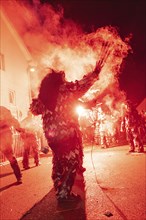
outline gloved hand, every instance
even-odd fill
[[[110,50],[111,44],[110,42],[104,42],[102,46],[101,53],[99,61],[96,62],[96,66],[95,67],[94,72],[98,74],[101,70],[103,66],[106,62],[111,52]]]
[[[98,72],[99,74],[102,68],[104,63],[103,64],[103,59],[98,61],[97,60],[96,65],[94,71],[94,72],[98,74]]]
[[[15,129],[17,130],[15,131],[21,132],[19,133],[24,133],[25,131],[26,130],[20,127]]]

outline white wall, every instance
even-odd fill
[[[15,29],[13,33],[12,30],[12,25],[10,31],[8,20],[6,20],[4,16],[1,16],[1,21],[0,44],[1,48],[0,49],[0,53],[4,55],[5,66],[5,70],[1,70],[0,83],[0,105],[2,105],[10,109],[15,115],[15,111],[17,108],[17,110],[22,112],[22,120],[27,114],[27,112],[29,107],[30,99],[29,95],[30,93],[29,88],[30,90],[30,84],[29,77],[27,71],[29,58],[26,58],[26,54],[24,54],[24,53],[21,46],[20,45],[19,38],[15,33]],[[9,90],[14,90],[16,95],[16,100],[15,105],[10,104],[9,99]]]

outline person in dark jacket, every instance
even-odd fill
[[[32,154],[32,157],[33,155],[35,165],[38,166],[42,163],[40,163],[39,148],[39,139],[37,130],[39,130],[39,126],[36,122],[34,116],[29,110],[27,117],[20,122],[21,126],[24,130],[25,131],[21,133],[21,137],[23,141],[23,145],[24,149],[23,154],[23,158],[22,162],[23,166],[24,169],[28,169],[30,168],[29,163],[29,155]]]
[[[52,177],[54,185],[56,192],[56,196],[59,203],[66,202],[79,201],[81,196],[72,193],[72,189],[78,169],[82,166],[83,156],[82,143],[82,139],[81,132],[79,128],[78,117],[75,110],[79,98],[83,96],[94,83],[98,79],[98,75],[102,67],[103,61],[96,63],[94,71],[84,76],[81,80],[73,82],[67,82],[65,79],[65,73],[61,71],[57,72],[53,70],[50,74],[46,75],[42,81],[40,87],[38,98],[32,100],[32,105],[31,103],[30,109],[34,115],[42,114],[44,132],[49,145],[52,150],[53,156],[53,162]]]
[[[12,146],[13,142],[13,138],[12,127],[16,129],[18,132],[22,131],[22,130],[18,121],[18,120],[13,117],[10,111],[6,107],[2,106],[0,106],[0,149],[2,153],[3,153],[10,163],[11,166],[14,172],[15,176],[17,180],[17,184],[21,184],[22,182],[22,176],[19,165],[18,164],[17,160],[14,154]]]
[[[142,140],[141,131],[140,133],[141,127],[141,117],[135,107],[130,103],[130,105],[128,102],[127,106],[127,110],[123,121],[123,125],[126,133],[126,137],[128,142],[130,146],[129,153],[135,152],[136,149],[136,147],[139,153],[143,153],[144,151],[144,146]]]

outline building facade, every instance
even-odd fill
[[[9,109],[14,117],[20,121],[26,117],[29,107],[31,100],[31,89],[30,84],[31,86],[29,71],[28,72],[29,63],[32,59],[30,55],[17,32],[4,12],[2,8],[0,8],[0,66],[0,105],[5,107]],[[14,153],[17,158],[22,156],[23,150],[21,139],[19,133],[13,130],[13,147]],[[4,162],[7,160],[0,151],[0,162]]]
[[[12,114],[19,120],[21,120],[26,117],[30,102],[31,99],[30,94],[31,94],[30,89],[30,81],[28,69],[28,64],[31,60],[31,56],[25,47],[21,39],[2,9],[1,7],[0,12],[0,26],[1,30],[0,35],[0,87],[0,105],[4,106],[11,110]]]

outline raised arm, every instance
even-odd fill
[[[97,62],[95,67],[93,71],[85,75],[81,80],[77,80],[74,82],[68,83],[67,88],[70,92],[72,92],[78,97],[80,97],[84,95],[94,83],[98,78],[98,76],[103,66],[103,60],[99,60],[101,61]]]
[[[110,47],[111,43],[109,42],[103,42],[101,50],[100,57],[99,61],[96,62],[96,65],[93,71],[93,72],[90,73],[84,76],[81,80],[77,81],[73,84],[72,84],[71,88],[73,92],[74,91],[78,93],[78,97],[80,97],[84,95],[94,83],[98,78],[98,76],[103,66],[110,55]]]

